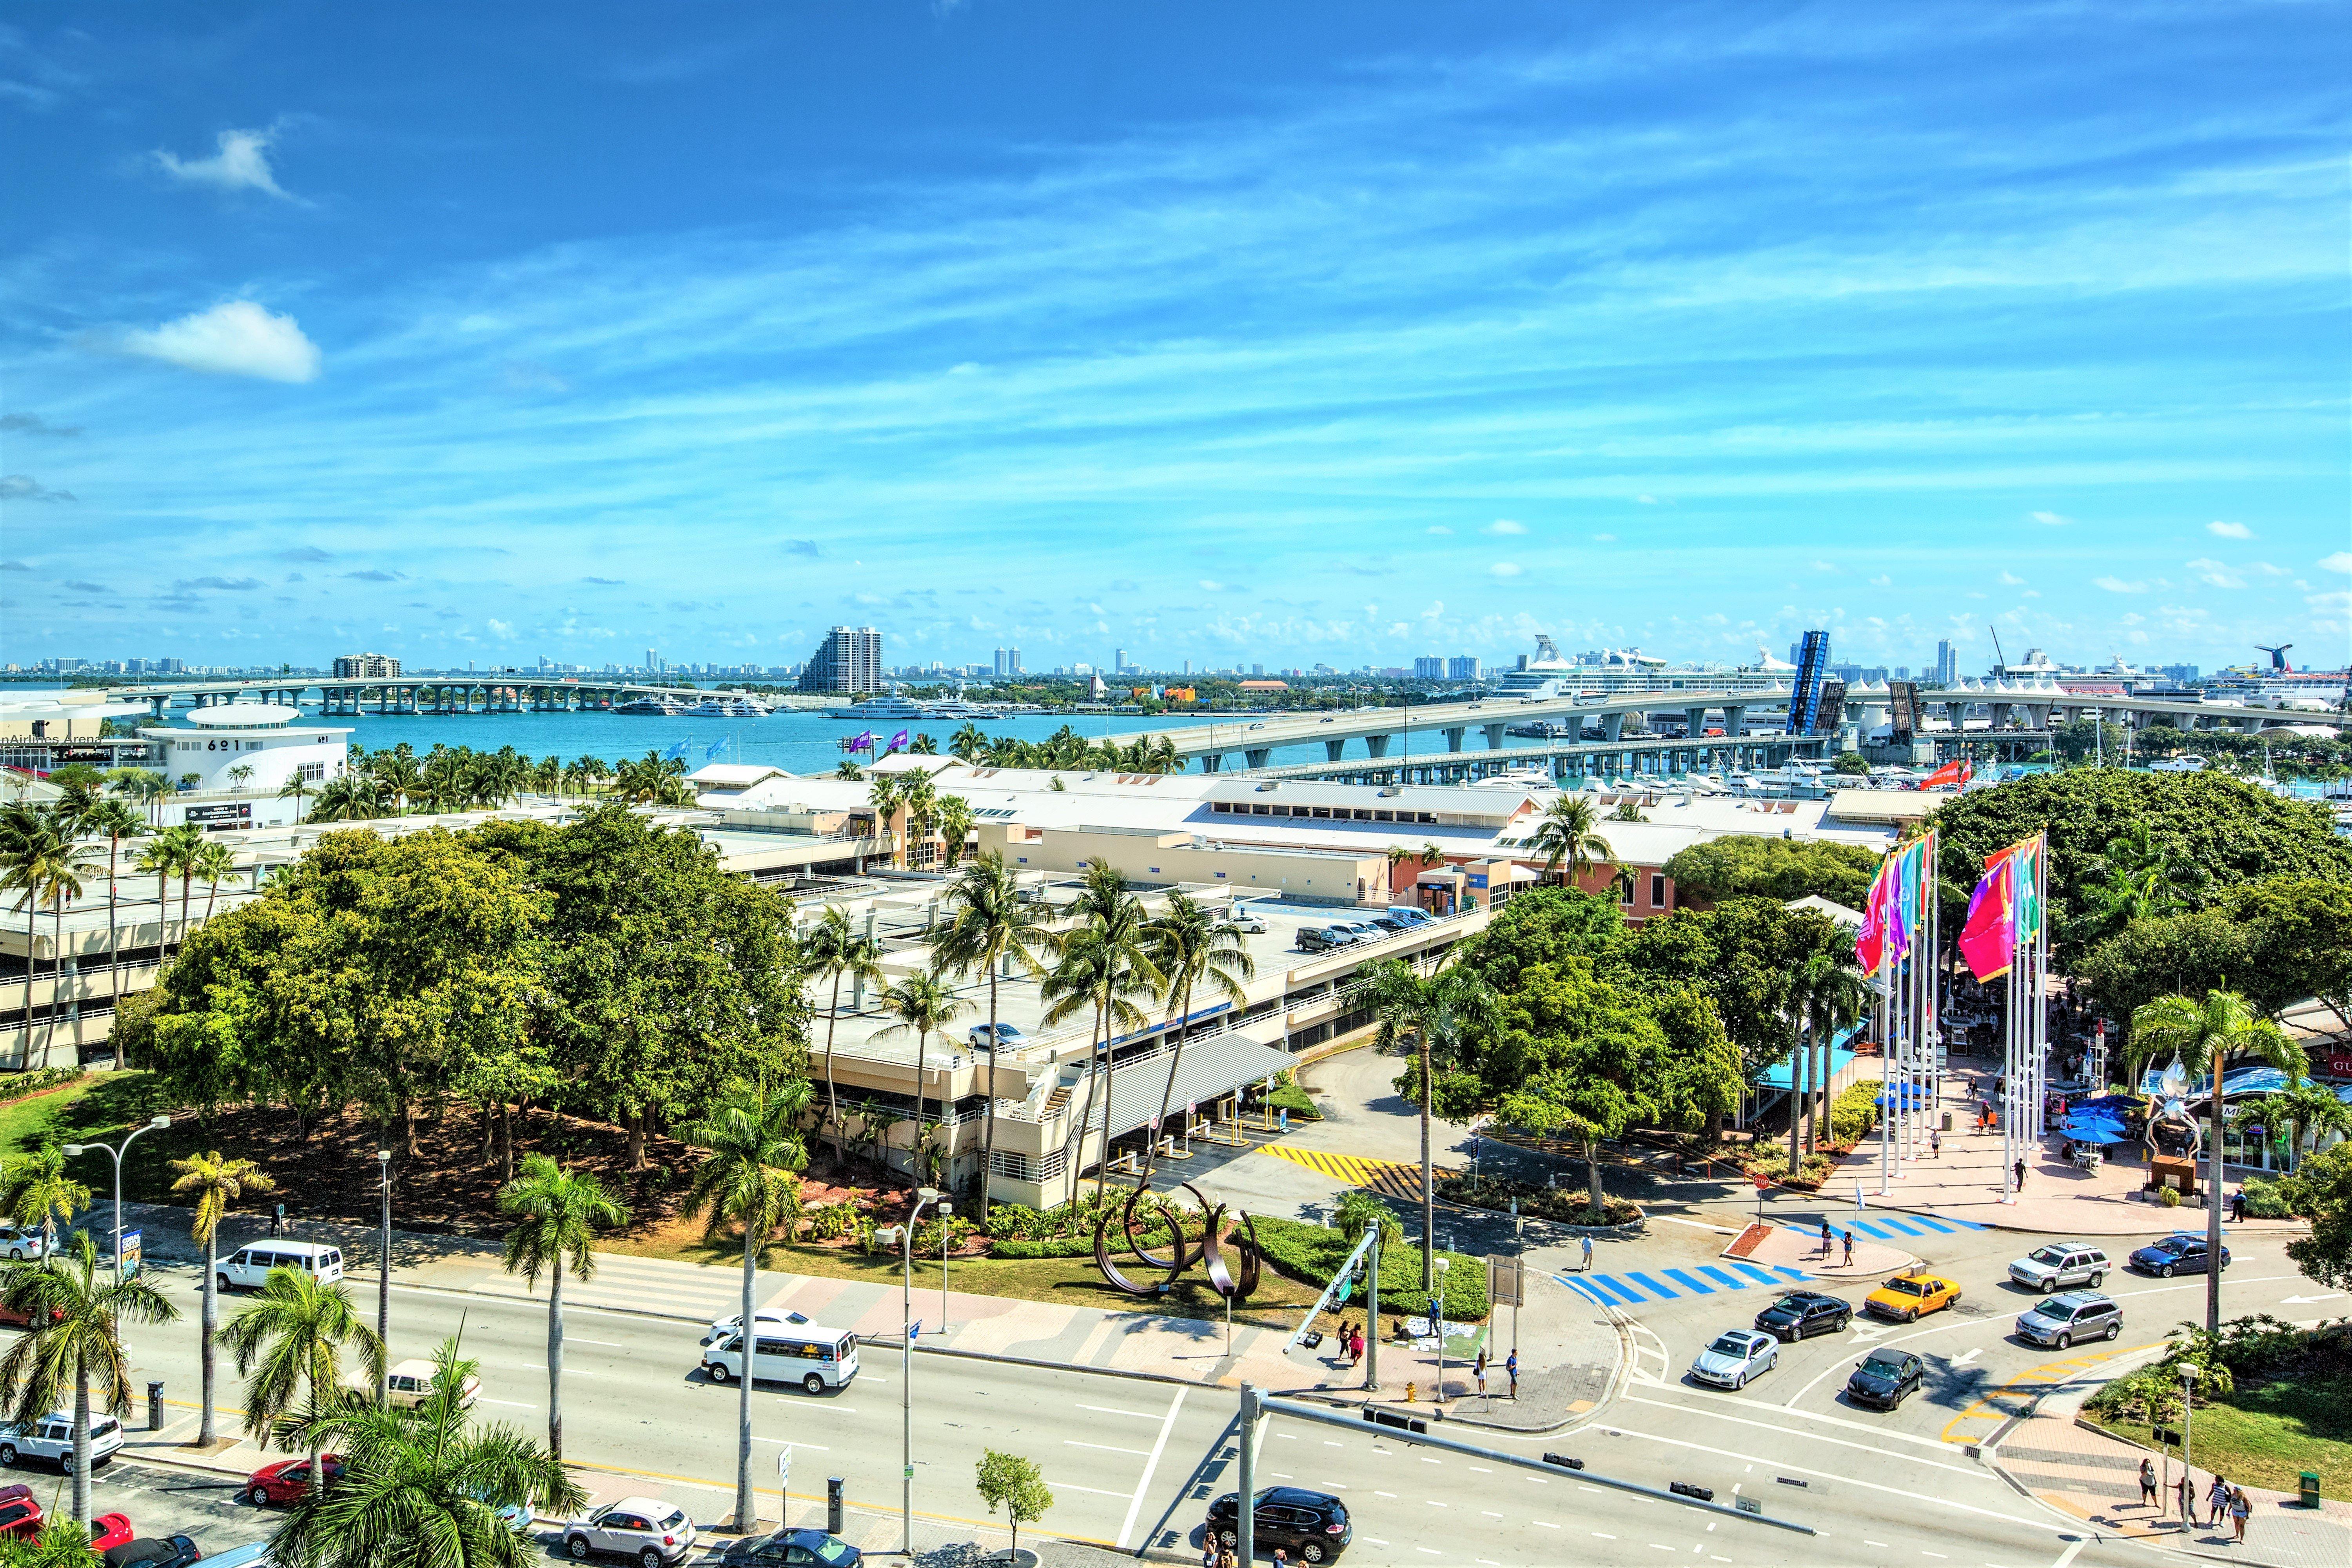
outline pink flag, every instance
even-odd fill
[[[1990,980],[2007,973],[2013,961],[2016,945],[2015,857],[2006,851],[1991,858],[1988,868],[1972,894],[1967,919],[1958,944],[1962,956],[1979,981]]]

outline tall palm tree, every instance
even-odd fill
[[[16,1059],[19,1068],[30,1065],[37,916],[48,863],[56,852],[57,829],[45,813],[20,799],[0,808],[0,890],[16,890],[26,919],[26,955],[23,986],[21,1035]]]
[[[987,1185],[992,1171],[995,1095],[994,1074],[999,1015],[999,981],[1009,965],[1033,977],[1044,974],[1044,959],[1055,953],[1059,942],[1050,928],[1051,911],[1045,904],[1022,900],[1016,879],[1000,851],[988,850],[962,867],[943,897],[950,921],[933,946],[934,964],[966,974],[977,972],[986,975],[989,990],[987,1026],[983,1045],[988,1068],[981,1184],[984,1219]]]
[[[898,774],[877,773],[872,778],[869,793],[869,803],[874,813],[877,836],[889,834],[892,830],[892,820],[905,802],[901,782]],[[901,846],[894,844],[890,852],[890,864],[895,867],[899,864],[898,854]]]
[[[219,1331],[246,1383],[244,1431],[266,1450],[274,1434],[304,1444],[315,1477],[320,1451],[316,1433],[302,1433],[297,1411],[297,1394],[302,1397],[301,1417],[316,1418],[362,1400],[345,1383],[344,1355],[355,1354],[367,1373],[370,1388],[384,1386],[386,1346],[357,1310],[345,1284],[321,1284],[305,1271],[278,1267],[269,1272],[256,1300]]]
[[[404,742],[388,752],[379,752],[371,762],[369,775],[380,794],[390,797],[396,814],[404,815],[411,798],[420,793],[425,784],[423,771],[407,742]]]
[[[962,795],[950,794],[938,797],[932,817],[943,840],[946,868],[951,870],[957,868],[962,858],[975,818],[970,801]]]
[[[193,858],[194,877],[206,881],[208,890],[205,916],[206,922],[212,918],[219,885],[236,874],[235,855],[226,845],[216,841],[207,841],[197,847]]]
[[[2262,1016],[2243,996],[2225,989],[2210,990],[2201,1004],[2180,994],[2162,996],[2134,1010],[2127,1054],[2137,1082],[2139,1066],[2151,1058],[2169,1052],[2195,1063],[2210,1062],[2210,1097],[2209,1129],[2210,1158],[2208,1194],[2208,1257],[2221,1258],[2223,1180],[2222,1080],[2228,1058],[2250,1059],[2282,1070],[2291,1084],[2301,1082],[2308,1070],[2303,1047],[2275,1022]],[[2207,1275],[2207,1329],[2219,1332],[2221,1269],[2209,1265]]]
[[[1418,1096],[1424,1213],[1423,1289],[1434,1289],[1433,1173],[1432,1170],[1433,1078],[1429,1020],[1434,1005],[1431,982],[1400,959],[1391,958],[1365,965],[1358,973],[1367,984],[1362,1006],[1380,1021],[1376,1043],[1382,1049],[1401,1048],[1409,1042],[1418,1058],[1420,1092]]]
[[[176,1192],[198,1194],[191,1233],[204,1249],[200,1342],[202,1398],[199,1443],[206,1446],[215,1441],[215,1334],[217,1328],[217,1272],[215,1262],[218,1224],[229,1206],[247,1191],[259,1194],[276,1191],[275,1184],[251,1159],[229,1159],[215,1151],[171,1161],[171,1169],[179,1173],[172,1189]]]
[[[377,780],[355,772],[348,772],[326,782],[318,793],[317,803],[306,820],[316,823],[369,820],[384,815]]]
[[[198,826],[184,823],[159,833],[142,858],[142,869],[147,869],[146,858],[151,855],[160,879],[176,876],[181,881],[180,923],[183,939],[187,933],[191,884],[195,874],[196,856],[205,842],[205,830]]]
[[[295,821],[299,822],[305,815],[304,799],[311,791],[312,782],[300,768],[297,767],[281,784],[276,793],[278,798],[291,798],[295,803]]]
[[[93,835],[103,836],[108,839],[109,962],[110,974],[119,961],[119,853],[123,839],[145,837],[149,830],[142,816],[122,798],[109,797],[100,801],[86,820],[86,830]]]
[[[1140,902],[1128,889],[1124,877],[1105,859],[1087,862],[1084,883],[1070,910],[1081,923],[1062,939],[1059,961],[1042,989],[1050,1005],[1045,1021],[1055,1025],[1090,1006],[1095,1016],[1087,1107],[1073,1127],[1074,1137],[1080,1136],[1099,1099],[1105,1110],[1097,1176],[1097,1198],[1108,1190],[1110,1131],[1107,1100],[1110,1068],[1110,1047],[1118,1029],[1140,1027],[1149,1021],[1134,999],[1159,995],[1165,981],[1150,955],[1145,934],[1147,918]]]
[[[987,738],[974,723],[968,721],[950,738],[949,748],[950,753],[969,763],[984,752],[988,743]]]
[[[854,930],[847,908],[830,904],[817,922],[799,940],[802,971],[806,974],[831,982],[831,999],[826,1016],[825,1061],[828,1124],[833,1128],[837,1157],[845,1160],[843,1126],[834,1068],[833,1045],[843,979],[879,988],[884,983],[878,943]]]
[[[95,874],[100,867],[76,837],[77,819],[61,809],[19,816],[14,809],[0,823],[0,887],[17,890],[27,915],[25,1047],[29,1052],[35,921],[41,903],[48,904],[52,917],[53,998],[45,1024],[43,1064],[47,1066],[59,1005],[55,991],[62,988],[63,962],[62,915],[65,904],[84,892],[83,877]]]
[[[76,1232],[63,1256],[47,1255],[37,1266],[14,1270],[4,1291],[6,1304],[32,1325],[0,1360],[0,1404],[8,1406],[19,1429],[29,1429],[60,1404],[69,1389],[72,1396],[73,1517],[85,1527],[90,1520],[90,1420],[94,1396],[107,1412],[121,1417],[131,1410],[131,1367],[120,1332],[124,1323],[160,1324],[175,1321],[179,1312],[150,1282],[135,1277],[119,1281],[98,1272],[95,1246],[86,1233]]]
[[[739,1446],[735,1528],[748,1534],[757,1519],[751,1479],[751,1370],[756,1345],[756,1259],[763,1246],[798,1210],[798,1172],[806,1165],[806,1153],[796,1127],[809,1098],[806,1079],[793,1079],[781,1094],[764,1085],[755,1093],[740,1097],[686,1131],[687,1141],[709,1152],[696,1172],[683,1210],[688,1217],[703,1219],[705,1241],[715,1243],[730,1224],[741,1226],[743,1254],[740,1329],[745,1374],[739,1382]]]
[[[910,1184],[920,1185],[923,1178],[917,1167],[923,1131],[928,1038],[970,1010],[971,1005],[958,998],[935,972],[917,972],[882,993],[878,999],[884,1010],[899,1021],[876,1033],[876,1038],[912,1032],[918,1035],[919,1046],[916,1070],[915,1138],[910,1143],[909,1168]]]
[[[608,1196],[595,1176],[568,1172],[544,1153],[526,1155],[518,1176],[499,1190],[498,1207],[519,1219],[506,1237],[501,1259],[508,1273],[520,1273],[531,1289],[543,1271],[549,1275],[551,1286],[547,1352],[550,1393],[548,1453],[554,1461],[562,1458],[561,1385],[563,1336],[562,1284],[566,1270],[583,1282],[593,1279],[596,1264],[591,1244],[593,1231],[627,1225],[629,1211]]]
[[[1165,907],[1147,926],[1147,943],[1160,973],[1177,1031],[1160,1109],[1147,1148],[1141,1186],[1149,1189],[1188,1033],[1195,987],[1202,987],[1238,1007],[1246,998],[1241,983],[1255,976],[1255,965],[1240,931],[1181,889],[1171,891]]]
[[[343,1467],[338,1485],[311,1488],[295,1501],[271,1543],[271,1561],[318,1568],[516,1568],[541,1561],[540,1548],[501,1521],[499,1508],[520,1505],[560,1516],[584,1509],[590,1497],[556,1455],[538,1449],[519,1428],[504,1424],[470,1426],[461,1393],[479,1364],[462,1357],[454,1338],[436,1348],[433,1392],[413,1410],[391,1411],[356,1403],[317,1414],[298,1425],[297,1438],[316,1449],[332,1446]]]
[[[1547,876],[1559,874],[1564,863],[1568,868],[1567,884],[1573,887],[1579,877],[1614,856],[1614,849],[1595,829],[1597,816],[1592,799],[1581,794],[1562,794],[1546,809],[1528,842],[1529,850],[1544,855]]]
[[[2304,1141],[2307,1136],[2326,1131],[2352,1132],[2352,1105],[2338,1098],[2331,1089],[2306,1079],[2294,1083],[2277,1094],[2263,1097],[2259,1105],[2247,1108],[2263,1125],[2274,1127],[2284,1123],[2290,1129],[2289,1169],[2300,1170]]]
[[[68,1175],[60,1144],[50,1141],[31,1152],[8,1163],[5,1185],[0,1185],[0,1205],[17,1226],[39,1228],[43,1232],[45,1255],[56,1250],[57,1226],[88,1209],[93,1198],[90,1188]]]

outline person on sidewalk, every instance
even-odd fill
[[[2233,1543],[2243,1543],[2251,1511],[2251,1500],[2242,1487],[2231,1489],[2229,1513],[2233,1531]]]
[[[2142,1505],[2153,1508],[2158,1508],[2158,1477],[2152,1460],[2144,1457],[2139,1467],[2138,1476]]]
[[[2021,1195],[2025,1184],[2026,1174],[2026,1163],[2021,1156],[2014,1163],[2015,1192]]]
[[[1832,1228],[1825,1218],[1822,1220],[1820,1231],[1821,1255],[1825,1259],[1830,1256],[1833,1243]]]
[[[1487,1358],[1486,1350],[1482,1347],[1478,1352],[1474,1371],[1477,1393],[1483,1401],[1487,1395],[1486,1380]]]
[[[1202,1557],[1202,1568],[1222,1568],[1223,1553],[1221,1545],[1214,1532],[1211,1531],[1204,1533],[1204,1538]]]
[[[2246,1216],[2246,1198],[2242,1186],[2230,1195],[2230,1214],[2232,1224],[2242,1224]]]
[[[1509,1397],[1516,1402],[1517,1396],[1518,1360],[1515,1347],[1507,1355],[1505,1365],[1509,1385]]]
[[[2184,1530],[2196,1527],[2197,1521],[2195,1509],[2197,1492],[2191,1472],[2185,1468],[2176,1486],[2180,1515]]]
[[[1931,1130],[1930,1142],[1931,1157],[1940,1159],[1940,1130]]]
[[[1842,1232],[1843,1250],[1843,1267],[1852,1268],[1853,1261],[1853,1240],[1851,1230]]]
[[[1591,1272],[1592,1258],[1592,1241],[1589,1233],[1580,1237],[1581,1247],[1582,1271]]]
[[[274,1205],[271,1215],[269,1234],[273,1238],[278,1236],[285,1217],[285,1205],[282,1202]]]
[[[2231,1486],[2218,1472],[2214,1477],[2208,1497],[2210,1526],[2218,1528],[2222,1524],[2229,1512],[2231,1495]]]

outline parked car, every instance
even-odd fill
[[[1735,1330],[1721,1333],[1700,1352],[1688,1370],[1695,1380],[1737,1390],[1744,1387],[1750,1379],[1776,1367],[1780,1342],[1771,1333]]]
[[[2074,1291],[2051,1296],[2018,1317],[2014,1326],[2018,1336],[2033,1343],[2066,1350],[2077,1340],[2102,1339],[2112,1341],[2121,1333],[2121,1308],[2111,1299],[2095,1292]]]
[[[1340,931],[1318,928],[1301,928],[1295,938],[1297,950],[1305,953],[1334,950],[1348,945],[1354,940],[1351,934]]]
[[[2130,1253],[2128,1261],[2132,1267],[2168,1279],[2180,1272],[2203,1273],[2209,1266],[2208,1243],[2205,1237],[2178,1233]],[[2231,1258],[2225,1244],[2220,1252],[2220,1267],[2225,1270]]]
[[[1227,928],[1245,934],[1265,934],[1269,928],[1262,916],[1253,911],[1237,909],[1229,913],[1222,923]]]
[[[1391,906],[1384,911],[1387,916],[1398,920],[1408,927],[1424,926],[1434,923],[1429,914],[1424,910],[1413,906]]]
[[[424,1404],[435,1392],[436,1363],[428,1360],[412,1359],[394,1364],[387,1373],[388,1401],[393,1408],[415,1408]],[[478,1376],[469,1374],[465,1380],[459,1397],[460,1408],[471,1408],[479,1396],[481,1385]]]
[[[32,1314],[28,1311],[8,1305],[4,1298],[0,1298],[0,1325],[22,1329],[32,1327]],[[51,1306],[49,1318],[52,1322],[62,1321],[64,1314],[62,1307]]]
[[[1962,1297],[1960,1288],[1949,1279],[1920,1272],[1911,1272],[1891,1278],[1866,1297],[1864,1308],[1880,1316],[1908,1322],[1953,1304]]]
[[[1330,930],[1349,931],[1359,941],[1381,941],[1389,934],[1369,920],[1337,923]]]
[[[263,1508],[289,1503],[307,1494],[311,1483],[310,1462],[307,1457],[278,1461],[263,1467],[247,1476],[243,1495],[253,1507]],[[338,1455],[322,1455],[320,1465],[326,1482],[331,1484],[341,1476],[344,1468]]]
[[[227,1549],[225,1552],[205,1559],[207,1568],[270,1568],[269,1543],[264,1542],[240,1544]]]
[[[1889,1348],[1874,1350],[1849,1377],[1845,1391],[1849,1402],[1891,1411],[1898,1406],[1904,1397],[1922,1385],[1925,1364],[1921,1357],[1911,1352]]]
[[[564,1551],[576,1561],[600,1553],[634,1558],[645,1568],[661,1568],[682,1560],[693,1551],[698,1531],[684,1510],[666,1501],[644,1497],[627,1497],[596,1510],[579,1521],[562,1527]]]
[[[1295,1487],[1272,1487],[1260,1489],[1252,1500],[1254,1544],[1263,1552],[1278,1547],[1287,1552],[1294,1561],[1318,1564],[1336,1559],[1352,1538],[1352,1526],[1343,1502],[1334,1496]],[[1226,1493],[1213,1501],[1205,1526],[1220,1543],[1230,1546],[1238,1544],[1238,1493]]]
[[[2011,1279],[2022,1287],[2047,1294],[2078,1286],[2099,1287],[2110,1264],[2102,1248],[2082,1241],[2045,1245],[2027,1257],[2012,1261],[2007,1268]]]
[[[1373,916],[1366,923],[1382,934],[1390,936],[1402,934],[1409,929],[1407,923],[1386,915]]]
[[[304,1274],[320,1285],[334,1283],[344,1278],[341,1250],[330,1245],[281,1240],[263,1240],[248,1245],[217,1264],[216,1281],[220,1289],[261,1288],[273,1269],[285,1267]]]
[[[1002,1049],[1014,1048],[1024,1043],[1026,1037],[1019,1027],[1010,1023],[1001,1021],[993,1026],[995,1045]],[[991,1026],[984,1023],[970,1028],[967,1033],[968,1044],[974,1048],[987,1049],[991,1042]]]
[[[43,1521],[43,1512],[32,1488],[21,1482],[0,1489],[0,1537],[29,1540],[37,1536]]]
[[[165,1537],[137,1537],[103,1550],[101,1559],[106,1568],[185,1568],[204,1559],[204,1553],[192,1537],[183,1534]]]
[[[0,1426],[0,1467],[14,1467],[26,1458],[39,1458],[56,1462],[62,1470],[71,1467],[73,1448],[72,1415],[60,1409],[40,1418],[28,1428],[13,1424]],[[94,1411],[89,1422],[89,1447],[92,1468],[112,1457],[125,1440],[118,1419]]]
[[[117,1511],[96,1516],[91,1521],[89,1549],[94,1552],[105,1554],[135,1540],[135,1532],[128,1516]]]
[[[1850,1324],[1853,1308],[1846,1300],[1811,1291],[1791,1291],[1764,1309],[1755,1318],[1753,1327],[1785,1342],[1798,1341],[1817,1333],[1841,1331]]]
[[[720,1561],[727,1565],[752,1565],[761,1568],[852,1568],[863,1561],[861,1550],[817,1529],[780,1529],[765,1536],[746,1536],[730,1545]]]
[[[12,1260],[20,1261],[40,1258],[47,1253],[47,1241],[40,1227],[0,1224],[0,1254]]]

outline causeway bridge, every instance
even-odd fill
[[[593,711],[641,698],[667,698],[689,706],[720,695],[708,689],[614,679],[583,679],[498,673],[364,679],[336,678],[260,678],[240,680],[195,680],[110,689],[110,700],[147,703],[159,721],[175,701],[198,709],[245,700],[295,706],[315,692],[320,716]],[[793,705],[791,697],[761,696],[762,703]]]

